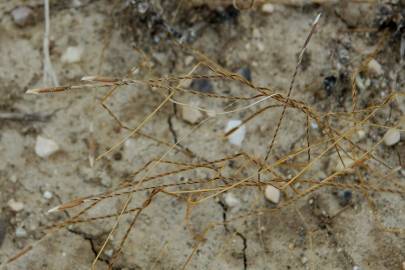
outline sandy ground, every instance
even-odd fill
[[[101,98],[109,91],[105,88],[85,89],[46,95],[29,95],[24,92],[30,88],[43,87],[43,2],[38,0],[0,2],[0,261],[1,269],[89,269],[115,222],[114,218],[68,226],[55,232],[46,228],[77,213],[76,209],[47,214],[49,209],[74,198],[102,193],[117,186],[149,161],[164,156],[165,160],[199,163],[223,158],[242,151],[263,160],[282,110],[278,107],[261,114],[246,125],[246,136],[241,147],[230,144],[224,136],[224,129],[229,119],[245,119],[253,112],[271,103],[212,117],[205,111],[198,121],[206,121],[200,126],[186,121],[182,105],[168,103],[140,130],[161,142],[136,134],[91,166],[89,156],[101,154],[129,134],[100,105]],[[321,113],[351,110],[352,102],[350,76],[376,47],[385,30],[388,34],[375,58],[383,70],[382,74],[360,73],[359,107],[363,108],[378,103],[395,91],[404,94],[405,74],[400,52],[401,33],[404,40],[404,15],[397,12],[405,7],[399,0],[389,4],[364,4],[350,3],[274,5],[272,14],[261,12],[259,7],[239,13],[230,6],[224,7],[213,4],[211,8],[150,1],[145,10],[144,1],[51,1],[51,21],[50,50],[51,60],[61,85],[77,84],[83,76],[96,75],[145,79],[188,74],[197,62],[197,56],[169,41],[169,34],[181,34],[176,40],[195,48],[230,71],[250,70],[253,83],[286,94],[297,62],[297,56],[317,14],[323,12],[318,30],[312,38],[297,77],[292,97],[309,105]],[[392,192],[353,190],[348,202],[342,202],[342,190],[335,186],[314,191],[277,212],[253,213],[258,209],[274,209],[275,205],[265,199],[261,190],[252,187],[232,190],[196,205],[190,213],[184,198],[165,194],[154,197],[152,203],[140,213],[119,257],[114,262],[114,269],[181,269],[197,244],[198,248],[187,265],[187,269],[402,269],[405,258],[404,226],[405,222],[405,145],[402,131],[402,140],[392,146],[379,145],[373,153],[389,167],[398,169],[393,172],[370,160],[369,165],[377,170],[378,177],[371,173],[369,183],[376,177],[380,188],[391,188]],[[166,98],[157,89],[140,84],[121,87],[107,103],[127,127],[135,128]],[[405,98],[400,95],[366,124],[360,126],[366,137],[354,134],[353,139],[367,149],[380,140],[386,131],[383,125],[404,127]],[[305,143],[307,117],[293,109],[287,109],[276,147],[269,161],[273,162]],[[250,103],[184,95],[177,95],[176,101],[200,106],[219,112],[243,107]],[[96,269],[107,269],[133,217],[126,214],[95,265]],[[321,180],[332,173],[338,162],[337,154],[332,152],[314,163],[305,177]],[[165,177],[153,184],[179,183],[215,177],[211,170],[203,167]],[[243,84],[214,79],[210,84],[215,94],[248,96],[254,93]],[[92,210],[91,217],[119,212],[126,199],[125,195],[101,203]],[[34,148],[39,135],[58,143],[60,150],[45,159],[37,155]],[[30,7],[31,20],[22,26],[17,26],[11,12],[22,5]],[[78,47],[83,50],[79,62],[69,63],[61,59],[69,47]],[[134,207],[144,204],[150,191],[135,194],[130,204]],[[163,173],[180,167],[167,164],[153,168],[149,175]],[[344,183],[359,183],[359,174],[352,172],[338,180]],[[278,172],[287,178],[299,172],[298,168],[283,166]],[[310,131],[314,143],[324,135],[313,121]],[[343,129],[353,123],[348,120],[331,119],[332,126]],[[243,164],[243,160],[237,159],[224,167],[225,175]],[[329,90],[325,89],[325,79],[334,75],[338,82]],[[257,172],[258,167],[251,165],[242,174],[246,176]],[[229,203],[225,194],[231,194],[237,201],[236,206]],[[377,217],[383,226],[398,229],[394,233],[380,228]],[[9,262],[11,258],[27,247],[29,251]],[[22,209],[13,209],[12,202],[23,203]],[[177,142],[180,146],[168,151],[169,145]],[[323,149],[312,153],[315,158]]]

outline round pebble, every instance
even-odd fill
[[[279,189],[271,185],[267,185],[265,189],[265,195],[266,199],[267,199],[272,202],[276,204],[279,203],[280,199],[281,193]]]
[[[12,10],[11,15],[15,24],[21,27],[25,26],[32,22],[33,17],[33,13],[32,9],[26,6],[20,6]]]
[[[45,138],[41,136],[38,136],[36,141],[35,150],[36,154],[41,157],[44,158],[46,158],[50,156],[59,150],[59,147],[57,143],[50,139]]]
[[[241,146],[246,134],[246,129],[245,125],[243,125],[238,128],[238,129],[228,136],[228,139],[230,143],[234,145]],[[225,129],[225,133],[232,130],[234,128],[239,126],[242,122],[239,120],[229,120],[227,124]]]
[[[274,11],[274,5],[269,3],[262,5],[261,9],[263,13],[270,14],[272,14]]]
[[[68,47],[62,56],[61,61],[65,63],[76,63],[80,61],[83,53],[83,49],[80,47]]]
[[[354,170],[349,168],[356,162],[354,160],[349,157],[343,155],[342,160],[338,157],[336,157],[336,161],[337,163],[335,169],[336,172],[340,171],[347,170],[347,172],[351,172]],[[343,164],[342,162],[343,159]]]
[[[48,200],[52,198],[53,196],[52,192],[48,191],[46,191],[43,193],[43,197]]]
[[[240,201],[239,200],[232,192],[229,192],[224,195],[224,200],[225,204],[229,207],[232,208],[236,207],[240,205]]]
[[[365,139],[366,135],[366,132],[363,130],[359,130],[357,131],[358,139],[361,140]]]
[[[352,192],[349,190],[339,190],[337,194],[339,200],[339,204],[342,206],[346,206],[347,205],[351,202],[352,198]]]
[[[252,73],[249,67],[243,67],[239,69],[238,69],[237,73],[238,73],[247,80],[247,81],[252,82]]]
[[[104,252],[106,256],[111,257],[113,256],[114,250],[113,249],[109,249]]]
[[[337,78],[333,75],[325,77],[323,82],[324,88],[328,96],[330,96],[333,92],[335,88],[337,82]]]
[[[9,203],[7,203],[11,210],[15,212],[18,212],[24,209],[24,204],[21,202],[16,201],[13,199],[12,199],[7,202]]]
[[[394,128],[390,128],[386,133],[384,136],[383,140],[385,144],[385,145],[390,146],[394,145],[400,141],[400,132],[399,130]]]
[[[368,64],[368,71],[374,75],[376,76],[380,76],[384,74],[384,72],[381,65],[374,59],[372,59]]]
[[[16,237],[21,238],[25,237],[27,236],[27,232],[24,228],[18,227],[15,232]]]

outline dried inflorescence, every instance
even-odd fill
[[[278,213],[286,209],[292,209],[301,201],[329,188],[344,192],[341,200],[342,212],[353,198],[349,190],[365,197],[377,227],[386,232],[404,233],[404,228],[388,227],[380,217],[377,205],[371,193],[404,196],[405,188],[398,178],[399,167],[391,165],[379,156],[378,150],[383,142],[382,138],[370,144],[357,138],[357,134],[365,127],[387,130],[392,127],[376,123],[374,116],[392,104],[402,94],[394,91],[371,106],[358,105],[359,95],[355,82],[356,75],[361,72],[370,60],[370,56],[352,75],[352,110],[345,112],[321,112],[306,102],[296,99],[291,95],[301,59],[311,37],[315,32],[319,16],[315,21],[301,52],[296,70],[292,77],[291,85],[286,94],[267,87],[259,86],[236,73],[226,70],[201,53],[182,47],[185,52],[193,54],[198,63],[187,75],[156,78],[143,80],[127,78],[112,78],[101,76],[83,77],[87,84],[52,88],[32,89],[27,92],[36,94],[75,91],[84,88],[109,88],[108,92],[102,100],[102,106],[121,128],[128,130],[128,134],[119,140],[106,151],[95,158],[95,162],[109,156],[131,137],[138,134],[158,143],[167,150],[148,161],[126,178],[121,180],[120,185],[100,194],[93,194],[61,204],[49,211],[69,211],[72,215],[51,227],[55,230],[75,224],[94,223],[110,220],[111,230],[99,250],[93,266],[101,256],[113,235],[119,235],[109,262],[111,267],[116,263],[123,251],[130,234],[136,232],[138,218],[161,197],[170,197],[186,207],[184,234],[193,233],[194,245],[190,250],[185,250],[187,257],[179,267],[185,268],[199,249],[203,247],[209,233],[220,227],[239,236],[239,231],[230,229],[231,225],[241,221]],[[268,144],[263,147],[265,151],[259,155],[243,150],[233,154],[209,159],[192,149],[193,143],[184,143],[192,134],[206,132],[204,128],[221,116],[241,112],[246,113],[239,125],[223,133],[224,138],[229,136],[243,125],[247,125],[270,110],[280,110],[280,116],[268,138]],[[163,107],[170,103],[179,106],[190,106],[202,112],[204,116],[189,132],[172,144],[142,133],[143,126],[155,120]],[[162,100],[142,122],[134,128],[126,126],[108,106],[107,101],[124,86],[146,86],[152,95],[159,95]],[[193,226],[193,211],[205,202],[220,199],[225,193],[236,192],[249,194],[253,197],[270,193],[279,190],[273,203],[249,201],[249,205],[235,215],[220,222],[208,220],[202,227]],[[214,91],[198,91],[183,82],[197,79],[209,80],[214,83],[233,84],[244,90],[221,94]],[[283,143],[282,125],[289,121],[289,110],[303,119],[298,129],[302,131],[295,144],[287,148]],[[95,214],[96,210],[106,204],[118,203],[119,207],[116,212]],[[329,170],[325,165],[333,157],[337,166]],[[227,106],[211,106],[216,101],[226,102]],[[191,101],[197,97],[202,105],[197,106]],[[387,38],[384,34],[379,45],[386,43]],[[118,225],[124,226],[123,232],[118,233]],[[123,223],[124,217],[130,217],[129,223]],[[394,127],[401,128],[399,121]],[[200,70],[209,70],[205,73],[199,73]],[[377,54],[381,46],[371,56]],[[224,209],[233,205],[223,205]],[[284,146],[276,149],[277,144]]]

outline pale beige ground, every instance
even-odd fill
[[[42,86],[42,41],[43,35],[42,0],[24,1],[15,0],[0,2],[0,112],[37,113],[48,117],[43,121],[0,120],[0,218],[6,226],[5,239],[0,246],[0,264],[3,269],[88,269],[95,256],[94,249],[98,249],[112,226],[113,220],[70,227],[42,238],[45,227],[62,218],[65,214],[47,214],[48,209],[76,197],[99,193],[117,185],[120,180],[149,160],[166,152],[167,148],[143,137],[134,137],[118,148],[121,157],[112,154],[98,162],[91,168],[88,161],[88,142],[93,137],[100,153],[129,133],[119,127],[98,104],[106,89],[85,90],[53,95],[25,95],[26,89]],[[217,227],[208,234],[205,243],[188,265],[188,269],[353,269],[354,265],[366,269],[400,269],[405,257],[405,241],[403,235],[385,233],[377,229],[364,197],[360,192],[353,192],[353,205],[337,217],[326,222],[324,216],[332,216],[341,209],[331,189],[311,195],[316,206],[308,204],[309,196],[278,214],[252,218]],[[287,89],[297,60],[297,54],[318,12],[324,12],[318,32],[310,42],[304,70],[299,73],[293,97],[308,103],[322,111],[336,110],[344,106],[350,109],[350,92],[324,97],[322,82],[325,76],[343,71],[351,72],[377,43],[377,39],[370,34],[348,32],[348,24],[364,27],[372,26],[378,6],[351,4],[346,8],[334,5],[276,6],[273,14],[269,15],[256,11],[246,11],[239,16],[238,23],[226,22],[216,25],[203,25],[192,45],[233,72],[241,67],[250,67],[255,84],[268,86],[273,89]],[[131,68],[141,65],[142,56],[134,47],[148,52],[152,75],[143,69],[135,77],[187,74],[194,63],[186,64],[184,54],[177,48],[154,45],[150,37],[145,36],[133,43],[132,32],[120,18],[120,7],[111,17],[112,1],[81,1],[84,6],[72,7],[71,1],[51,1],[51,59],[61,84],[77,83],[82,76],[97,74],[104,45],[105,53],[99,74],[124,77]],[[167,196],[160,196],[142,214],[136,228],[129,238],[123,254],[116,264],[117,269],[179,269],[190,253],[195,239],[184,223],[186,204]],[[202,160],[219,158],[240,151],[221,137],[228,119],[241,119],[249,114],[245,111],[213,118],[189,136],[193,126],[182,120],[181,113],[174,114],[173,106],[169,103],[141,130],[168,142],[185,137],[180,143],[199,155]],[[124,122],[134,128],[163,100],[162,96],[140,86],[123,88],[111,100],[111,105]],[[281,110],[277,108],[258,117],[247,125],[247,133],[242,149],[254,156],[263,157]],[[391,88],[404,92],[404,73],[399,64],[399,50],[388,47],[377,57],[386,73],[381,78],[373,79],[369,91],[379,91],[375,95],[387,94]],[[283,154],[305,134],[305,117],[288,109],[277,148]],[[404,196],[377,194],[386,226],[405,227]],[[224,210],[218,200],[208,200],[194,209],[190,220],[197,232],[212,222],[223,222]],[[228,219],[259,206],[271,206],[253,189],[233,192],[242,203],[239,210],[225,212]],[[23,3],[31,6],[36,14],[35,23],[21,28],[13,24],[9,11]],[[57,141],[61,150],[47,160],[35,155],[34,149],[37,134]],[[405,144],[401,142],[393,148],[381,148],[378,154],[394,167],[399,166],[398,155],[405,160]],[[64,64],[59,60],[68,46],[80,46],[85,49],[80,63]],[[219,82],[213,85],[218,93],[247,94],[251,91],[236,84]],[[335,160],[331,157],[317,165],[314,175],[320,177],[330,172]],[[16,261],[6,265],[7,260],[27,244],[33,244],[32,250]],[[116,200],[102,206],[94,212],[105,213],[118,210],[121,202]],[[399,99],[392,111],[392,119],[397,119],[405,112],[404,100]],[[25,203],[22,212],[13,213],[6,204],[11,199]],[[211,172],[201,169],[184,176],[191,178],[207,178]],[[230,104],[220,101],[202,105],[219,110]],[[177,150],[169,153],[165,159],[186,160]],[[126,230],[123,225],[107,250],[113,248]],[[16,227],[24,227],[28,235],[22,238],[15,237]],[[104,254],[96,269],[105,269],[109,254]],[[366,140],[380,138],[384,133],[369,131]],[[342,65],[337,58],[347,52],[348,62]],[[54,195],[49,201],[43,197],[43,191],[51,191]],[[308,230],[324,226],[311,236]],[[381,119],[387,119],[388,109],[380,114]],[[205,102],[194,97],[182,101]],[[136,196],[133,203],[140,202],[145,198]],[[398,173],[397,177],[404,183],[404,176]],[[128,225],[130,218],[126,217],[123,223]],[[343,19],[337,17],[336,13],[343,14]],[[365,91],[364,96],[374,95]]]

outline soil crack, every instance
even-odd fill
[[[79,236],[90,243],[91,249],[93,253],[95,258],[97,257],[98,253],[95,242],[94,236],[91,235],[84,232],[79,231],[71,228],[67,228],[67,230],[71,233]],[[110,263],[110,261],[104,258],[103,259],[101,255],[98,259],[98,260],[107,264],[108,266]]]
[[[236,235],[241,238],[243,245],[242,252],[242,256],[243,260],[244,270],[247,270],[247,253],[246,255],[247,247],[247,240],[245,236],[241,233],[235,229],[235,231],[234,229]],[[230,230],[227,224],[227,212],[228,208],[222,201],[218,201],[218,203],[221,207],[223,211],[222,218],[223,216],[223,223],[225,231],[229,234]]]

